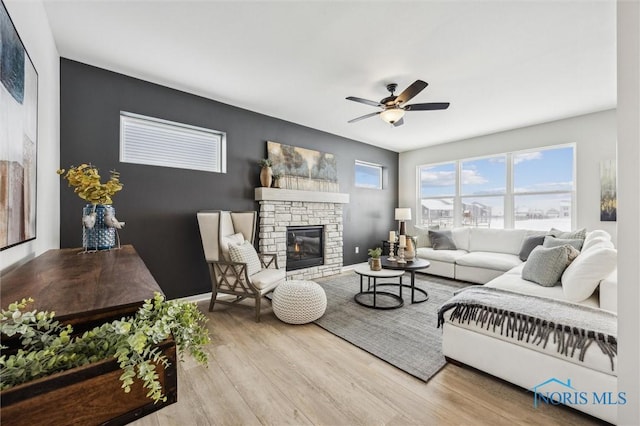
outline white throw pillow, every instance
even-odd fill
[[[222,237],[220,243],[220,247],[224,260],[231,261],[229,254],[229,246],[234,245],[243,244],[245,240],[242,233],[238,233]]]
[[[604,247],[613,248],[614,246],[610,240],[603,236],[598,236],[600,237],[596,237],[589,239],[585,239],[582,249],[582,251],[586,251],[592,248],[597,247]]]
[[[261,269],[261,263],[256,251],[252,244],[248,241],[244,241],[244,244],[233,244],[229,245],[229,255],[232,262],[246,263],[247,273],[250,276],[260,271]]]
[[[561,280],[564,294],[567,300],[573,302],[580,302],[590,297],[598,286],[601,280],[608,276],[617,267],[617,252],[614,248],[594,248],[580,254],[567,268],[562,276]]]
[[[611,235],[607,232],[603,230],[592,230],[594,231],[587,232],[586,234],[585,241],[585,245],[590,240],[594,238],[601,238],[599,237],[606,239],[607,241],[611,241]]]

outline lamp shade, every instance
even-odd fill
[[[380,117],[385,121],[391,124],[393,124],[400,120],[404,115],[405,111],[403,109],[397,108],[391,108],[385,110],[381,112]]]
[[[409,208],[395,208],[395,220],[403,221],[410,220],[411,220],[411,209]]]

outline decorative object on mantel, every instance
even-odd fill
[[[380,271],[382,268],[381,260],[380,257],[382,253],[382,249],[379,247],[374,248],[376,249],[368,249],[368,255],[371,257],[370,262],[370,269],[374,271]]]
[[[261,167],[260,176],[261,187],[271,187],[273,176],[272,163],[270,159],[267,158],[259,160],[258,165]]]
[[[406,235],[406,227],[405,222],[411,219],[411,208],[395,208],[395,220],[399,220],[399,235]]]
[[[337,161],[334,154],[281,144],[276,142],[268,141],[267,145],[268,157],[275,173],[280,173],[284,176],[280,180],[280,187],[286,189],[329,192],[339,192],[339,186],[337,180]]]
[[[272,176],[273,180],[272,187],[275,188],[280,188],[280,180],[283,176],[281,173],[277,172],[272,174],[274,175]]]
[[[153,299],[147,299],[135,315],[105,323],[82,334],[74,335],[72,325],[63,325],[54,318],[55,312],[25,311],[32,298],[10,304],[7,310],[2,310],[0,318],[0,330],[4,336],[20,338],[17,352],[5,355],[0,366],[0,390],[5,390],[26,382],[114,357],[123,371],[120,379],[125,393],[129,393],[135,380],[141,380],[149,398],[156,402],[167,400],[156,372],[156,364],[168,365],[169,361],[156,346],[173,336],[182,361],[182,353],[188,351],[194,359],[207,366],[208,356],[203,347],[211,341],[204,324],[207,320],[195,303],[181,302],[176,300],[166,301],[157,291]]]
[[[104,184],[100,182],[100,176],[96,167],[90,164],[82,164],[77,167],[73,166],[67,171],[60,169],[56,172],[67,180],[70,186],[75,187],[74,192],[82,199],[90,203],[83,208],[82,224],[83,228],[83,247],[86,252],[113,249],[116,245],[120,248],[120,242],[117,230],[124,228],[125,222],[119,222],[115,215],[115,210],[112,205],[112,198],[116,192],[120,191],[123,186],[119,179],[119,173],[114,170],[110,171],[110,179]]]
[[[1,133],[0,142],[0,226],[0,251],[36,239],[36,213],[38,110],[38,74],[26,50],[3,2],[0,2],[0,80],[2,86],[0,124]]]

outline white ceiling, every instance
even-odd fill
[[[90,64],[345,137],[400,152],[431,145],[616,107],[616,5],[614,0],[584,1],[264,1],[160,1],[43,0],[60,56]],[[346,95],[378,100],[388,95],[385,84],[398,82],[398,93],[418,78],[427,81],[430,86],[408,103],[451,102],[449,110],[406,113],[404,126],[393,128],[376,117],[348,125],[348,120],[377,110],[373,107],[345,100]]]

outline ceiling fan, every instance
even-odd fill
[[[418,79],[397,96],[393,95],[397,88],[397,84],[392,83],[385,86],[391,95],[378,102],[351,96],[345,99],[382,108],[382,110],[349,120],[348,123],[356,122],[379,114],[383,120],[396,127],[404,124],[403,117],[406,111],[444,110],[448,108],[450,104],[448,102],[444,103],[423,103],[407,105],[405,103],[414,97],[427,87],[428,83]]]

